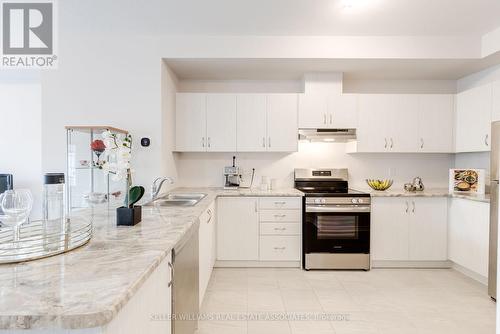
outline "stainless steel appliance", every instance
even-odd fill
[[[172,320],[172,334],[193,334],[199,325],[197,319],[199,312],[199,237],[197,229],[191,236],[187,238],[183,244],[179,245],[174,249],[173,258],[173,266],[172,307],[173,313],[176,317]]]
[[[499,173],[500,165],[500,121],[492,122],[491,137],[491,154],[490,159],[491,163],[490,170],[490,191],[491,195],[490,200],[490,220],[489,243],[489,255],[488,292],[491,297],[496,300],[497,286],[497,262],[498,234],[499,190],[499,183],[500,177]]]
[[[235,161],[236,157],[234,156],[233,155],[232,166],[228,166],[224,167],[224,179],[225,177],[224,185],[224,189],[237,189],[240,185],[241,176],[240,172],[239,167],[235,166]]]
[[[370,222],[371,200],[369,194],[348,189],[348,169],[295,169],[295,188],[305,193],[303,201],[303,268],[307,270],[312,269],[357,269],[370,270]]]
[[[345,142],[352,141],[356,139],[356,129],[299,129],[299,140],[306,140],[316,142]]]

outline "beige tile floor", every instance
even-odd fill
[[[291,334],[396,333],[401,334],[424,333],[469,333],[478,334],[495,333],[495,304],[489,298],[484,286],[451,269],[376,269],[368,272],[348,271],[304,271],[297,269],[252,269],[224,269],[214,269],[201,310],[201,314],[210,316],[209,320],[200,320],[197,334],[268,334]],[[329,320],[314,320],[282,318],[286,315],[331,314],[336,317]],[[275,317],[274,320],[248,319],[245,315],[252,316],[256,314],[267,317]]]

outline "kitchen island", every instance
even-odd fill
[[[268,191],[246,190],[223,190],[219,188],[179,188],[172,192],[202,192],[208,195],[193,207],[171,207],[143,206],[142,222],[134,227],[117,227],[114,211],[98,210],[93,212],[87,211],[79,213],[93,218],[94,232],[91,241],[80,248],[66,254],[40,260],[18,264],[0,266],[0,333],[10,333],[16,330],[30,330],[34,333],[67,333],[77,329],[79,333],[108,333],[103,328],[110,327],[134,300],[140,299],[141,291],[146,289],[149,282],[161,271],[167,271],[166,260],[172,251],[181,246],[198,229],[200,216],[220,196],[228,197],[255,196],[302,196],[302,193],[294,189]],[[170,327],[164,313],[148,313],[143,315],[144,321],[157,324],[161,327]],[[149,287],[156,299],[162,299],[165,307],[170,303],[169,296],[153,292],[159,287]],[[155,303],[150,299],[139,301],[139,307]],[[161,281],[164,286],[168,283],[166,279]],[[116,325],[113,330],[120,332]]]

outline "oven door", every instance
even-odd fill
[[[370,248],[370,206],[330,206],[326,205],[312,206],[306,205],[303,230],[304,238],[304,253],[362,253],[369,254]]]

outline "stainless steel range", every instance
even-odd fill
[[[348,189],[348,169],[295,169],[295,188],[305,193],[303,205],[303,268],[307,270],[312,269],[357,269],[370,270],[370,222],[371,200],[369,194]]]

